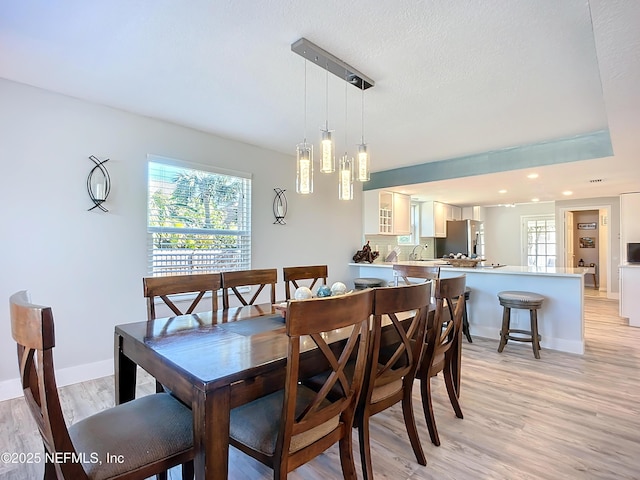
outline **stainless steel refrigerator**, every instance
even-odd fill
[[[482,221],[470,220],[461,220],[459,221],[447,221],[447,234],[446,238],[439,238],[435,239],[435,249],[436,257],[440,258],[445,255],[461,253],[467,256],[475,254],[479,257],[484,257],[484,233]]]

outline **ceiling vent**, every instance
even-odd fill
[[[589,180],[589,183],[602,183],[603,181],[603,179],[599,178],[601,179],[593,179]]]

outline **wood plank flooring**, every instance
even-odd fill
[[[408,480],[429,479],[640,479],[640,329],[626,326],[626,321],[618,317],[618,301],[586,296],[586,353],[582,356],[542,349],[540,361],[534,359],[530,345],[509,343],[502,354],[497,353],[498,331],[495,340],[475,338],[473,344],[464,343],[461,403],[465,418],[457,420],[450,406],[444,385],[440,378],[434,379],[434,405],[442,446],[431,445],[421,409],[418,385],[414,391],[416,416],[428,462],[426,467],[420,466],[415,460],[405,432],[401,411],[397,406],[374,417],[371,430],[374,471],[378,479]],[[42,452],[42,447],[37,430],[21,398],[0,403],[0,452]],[[72,423],[113,404],[113,378],[104,378],[60,389],[67,422]],[[324,480],[342,478],[336,447],[288,475],[291,480]],[[272,471],[232,448],[230,456],[230,479],[272,479]],[[42,465],[8,465],[0,463],[0,479],[23,480],[41,478]],[[154,383],[147,377],[139,386],[139,394],[153,393]],[[173,480],[180,478],[179,469],[174,469],[169,477]],[[355,439],[356,462],[360,462]]]

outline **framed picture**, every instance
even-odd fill
[[[595,230],[597,227],[597,222],[593,222],[589,223],[578,223],[577,225],[577,229],[584,230]]]
[[[595,248],[595,238],[593,237],[580,237],[579,241],[580,247],[581,248]]]

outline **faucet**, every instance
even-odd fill
[[[411,253],[409,255],[409,260],[419,260],[421,256],[421,251],[419,255],[415,253],[417,248],[423,248],[422,245],[418,244],[413,248]]]

